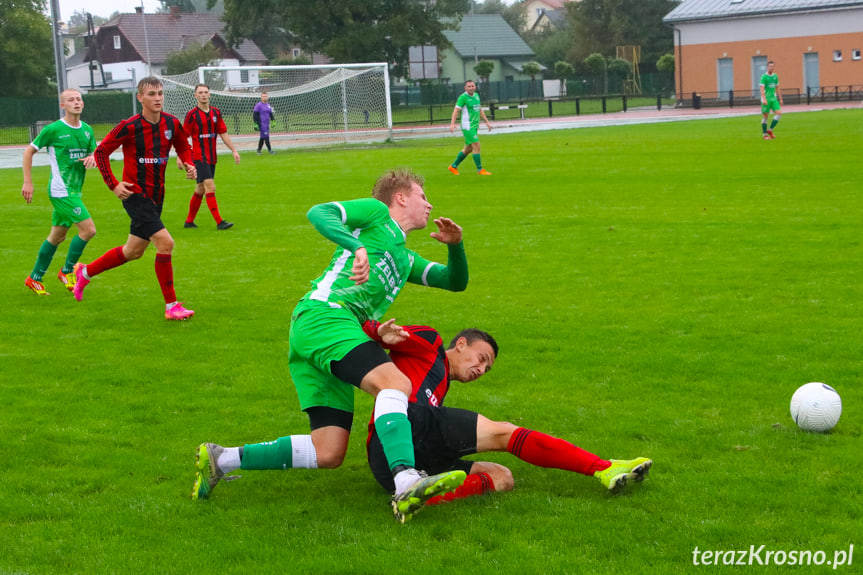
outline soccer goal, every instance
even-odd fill
[[[165,89],[164,110],[182,119],[195,106],[194,89],[198,83],[208,84],[211,95],[211,104],[219,109],[231,135],[255,135],[253,110],[263,91],[267,92],[275,116],[270,125],[270,139],[274,146],[303,146],[323,144],[383,141],[392,138],[392,116],[389,94],[389,78],[387,65],[383,63],[366,64],[270,66],[203,67],[181,75],[160,77]]]

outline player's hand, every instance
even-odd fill
[[[352,274],[349,279],[360,285],[368,281],[370,269],[369,265],[367,252],[365,248],[359,248],[354,255],[354,260],[352,268]]]
[[[237,165],[240,163],[240,156],[239,152],[235,150],[233,153],[234,160]]]
[[[33,190],[33,183],[24,183],[22,187],[22,195],[28,205],[32,202]]]
[[[456,244],[462,241],[463,229],[449,218],[438,218],[433,221],[438,228],[438,231],[430,234],[430,236],[440,242],[447,244]]]
[[[192,164],[183,164],[183,167],[186,171],[186,179],[194,180],[197,178],[197,174],[196,167]]]
[[[383,343],[389,345],[395,345],[404,341],[410,337],[410,333],[401,326],[396,324],[395,323],[395,319],[391,319],[379,325],[377,332]]]
[[[177,161],[177,168],[181,170],[185,170],[185,166],[183,161],[178,156]]]
[[[91,155],[78,160],[83,163],[85,169],[91,169],[95,167],[96,167],[96,163],[95,159],[93,155]]]
[[[454,133],[455,128],[454,124],[451,124],[450,128],[450,132],[453,133]]]
[[[256,123],[254,126],[254,131],[257,132],[261,129],[259,127]]]
[[[113,192],[119,199],[124,200],[131,196],[133,192],[131,184],[124,181],[122,181],[114,188]]]
[[[492,126],[490,122],[488,122],[486,123],[489,132],[492,131]]]

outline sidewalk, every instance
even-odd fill
[[[565,129],[656,123],[760,115],[760,109],[756,107],[689,109],[666,108],[659,110],[652,108],[633,108],[626,112],[518,120],[502,120],[493,123],[494,134],[500,134]],[[271,142],[275,150],[302,147],[306,147],[310,144],[331,144],[340,142],[334,138],[317,137],[313,135],[271,134]],[[451,136],[448,125],[393,127],[393,139],[443,138]],[[847,102],[827,102],[808,105],[789,105],[782,108],[783,115],[805,112],[815,112],[838,109],[863,109],[863,102]],[[27,146],[0,147],[0,168],[21,168],[23,151]],[[232,140],[240,151],[248,152],[256,149],[258,139],[256,135],[243,136],[232,136]],[[33,157],[33,166],[48,166],[48,154],[43,150]],[[122,160],[122,152],[117,151],[110,157],[115,160]],[[219,145],[220,155],[229,152],[224,146]],[[359,137],[351,143],[364,143]]]

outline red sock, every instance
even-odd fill
[[[171,254],[157,254],[155,258],[155,270],[166,304],[175,302],[176,298],[173,280],[173,271],[171,258]]]
[[[561,469],[580,473],[586,475],[592,475],[596,472],[610,467],[611,463],[564,440],[547,435],[543,433],[522,428],[518,428],[511,437],[507,447],[508,451],[517,457],[536,466]]]
[[[109,250],[95,261],[86,265],[86,271],[88,276],[92,278],[101,273],[119,266],[127,262],[127,258],[123,255],[123,245]]]
[[[206,202],[214,218],[217,223],[222,223],[222,218],[219,212],[215,195],[215,193],[206,193]]]
[[[435,505],[451,501],[457,499],[484,494],[495,490],[492,478],[486,473],[468,474],[463,484],[454,491],[433,497],[426,502],[426,505]]]
[[[186,221],[188,223],[192,223],[194,220],[197,214],[203,199],[203,197],[193,193],[189,206],[189,212]]]

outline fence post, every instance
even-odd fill
[[[580,99],[577,97],[575,100],[576,112],[576,116],[579,116],[580,114]]]
[[[606,96],[603,96],[602,99],[602,113],[605,114],[607,109],[607,107]]]
[[[489,105],[489,109],[490,115],[491,120],[495,120],[495,107],[493,102],[492,101]]]
[[[734,106],[734,94],[733,90],[729,90],[729,104],[730,108],[733,108]]]
[[[807,105],[810,105],[811,103],[811,97],[810,86],[807,86],[806,89],[806,101]]]
[[[548,102],[548,116],[551,118],[553,115],[553,103],[551,99],[549,99]]]
[[[835,97],[835,101],[839,102],[839,94],[838,85],[834,87]]]
[[[657,94],[656,99],[657,110],[660,111],[661,111],[662,106],[661,95],[659,94]]]
[[[428,109],[429,115],[429,124],[432,125],[433,123],[433,107],[430,105]]]
[[[622,97],[622,106],[623,112],[626,112],[627,110],[627,98],[625,94],[623,94]]]

